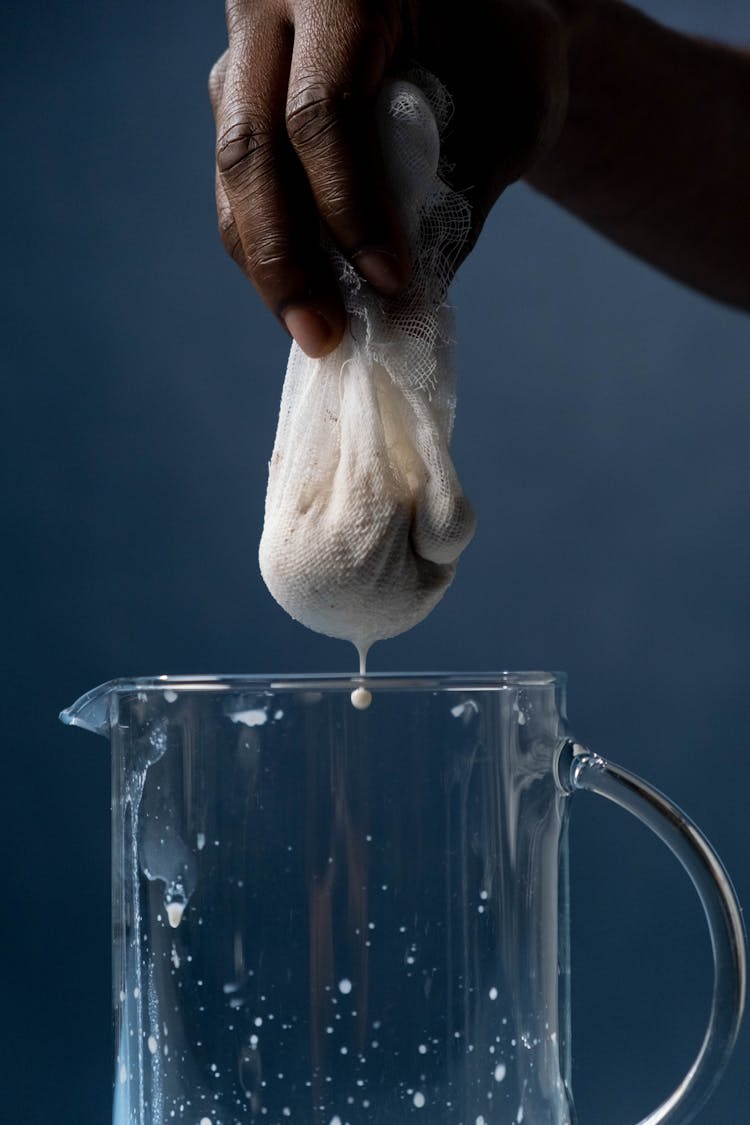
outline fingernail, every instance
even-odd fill
[[[399,293],[404,287],[405,279],[396,255],[388,251],[370,248],[357,252],[353,257],[353,261],[357,269],[370,284],[385,296],[393,296]]]
[[[319,358],[324,355],[330,350],[333,337],[333,331],[327,320],[315,310],[303,307],[295,306],[286,309],[281,315],[287,329],[302,350],[311,358]]]

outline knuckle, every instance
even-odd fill
[[[264,156],[269,154],[272,146],[270,132],[259,123],[247,117],[238,119],[236,118],[220,130],[216,147],[216,163],[219,173],[223,176],[238,172],[258,163]]]
[[[290,259],[290,248],[286,239],[274,232],[262,236],[256,239],[246,256],[247,267],[257,285],[263,289],[276,288],[280,277],[284,275]]]
[[[351,106],[352,96],[350,92],[319,81],[311,81],[301,86],[288,100],[286,112],[286,123],[287,133],[292,144],[297,151],[303,151],[318,143],[339,127],[344,115]]]

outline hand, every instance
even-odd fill
[[[217,128],[216,195],[223,244],[305,352],[313,357],[326,354],[340,341],[346,317],[333,272],[320,243],[323,226],[364,277],[383,295],[396,295],[409,280],[409,252],[385,178],[375,124],[374,103],[385,76],[421,65],[443,81],[456,106],[443,146],[452,186],[466,195],[472,207],[473,229],[467,254],[496,198],[508,184],[522,175],[556,140],[564,119],[567,100],[567,30],[581,0],[444,0],[227,0],[228,49],[212,69],[209,86]]]

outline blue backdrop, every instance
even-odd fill
[[[213,212],[212,125],[205,91],[208,68],[225,44],[221,3],[25,2],[6,12],[0,110],[4,127],[3,456],[7,486],[3,564],[5,570],[0,1073],[2,1119],[29,1125],[105,1125],[110,1111],[108,760],[106,743],[57,725],[57,711],[87,688],[114,675],[152,672],[350,670],[354,652],[291,623],[266,593],[256,564],[265,482],[287,344],[219,245]],[[459,321],[460,399],[454,452],[480,527],[445,602],[419,629],[372,651],[373,669],[543,667],[568,669],[571,716],[580,738],[664,788],[697,819],[722,854],[744,902],[750,901],[748,683],[750,664],[750,319],[671,284],[520,185],[506,193],[453,290]],[[658,844],[617,810],[581,795],[573,818],[575,1080],[581,1122],[630,1125],[678,1081],[699,1046],[710,995],[710,951],[699,908],[686,877]],[[746,0],[651,0],[647,10],[670,22],[730,40],[750,39]],[[745,1030],[723,1087],[699,1119],[701,1125],[744,1121],[750,1101],[750,1034]]]

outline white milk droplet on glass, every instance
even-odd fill
[[[413,1097],[413,1103],[416,1108],[421,1108],[425,1106],[426,1100],[425,1095],[420,1091],[416,1091]]]
[[[172,928],[176,928],[179,926],[183,916],[186,903],[178,901],[172,901],[166,905],[166,907],[169,923]]]
[[[366,710],[371,705],[372,699],[371,693],[365,688],[360,686],[351,693],[351,704],[358,710]]]
[[[462,719],[464,724],[470,723],[473,717],[479,714],[479,707],[473,699],[469,699],[457,704],[450,709],[450,712],[453,717]]]
[[[267,721],[267,712],[263,709],[254,708],[231,713],[228,717],[235,723],[241,723],[249,727],[254,727],[264,725]]]
[[[203,1117],[200,1122],[200,1125],[212,1125],[212,1121],[211,1119],[207,1117]]]
[[[502,1063],[498,1063],[495,1068],[494,1073],[494,1077],[496,1082],[501,1082],[505,1079],[506,1075],[506,1066]]]
[[[119,1079],[120,1083],[124,1085],[127,1081],[128,1077],[128,1072],[124,1063],[120,1065],[119,1075]]]
[[[196,837],[196,842],[198,850],[202,850],[205,846],[206,840],[205,833],[199,832]]]
[[[497,1000],[498,996],[498,989],[494,986],[489,989],[488,995],[491,1000]]]
[[[339,982],[338,986],[339,990],[342,994],[347,995],[352,992],[352,982],[347,978],[342,978]]]
[[[147,1041],[147,1044],[149,1051],[152,1055],[155,1055],[157,1051],[157,1042],[154,1036],[150,1035]]]
[[[178,697],[177,692],[171,689],[164,690],[164,698],[166,702],[171,703],[175,702]]]

